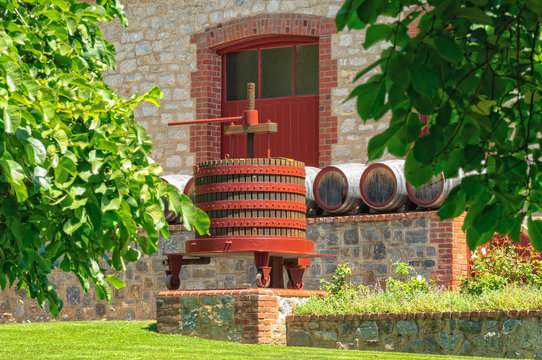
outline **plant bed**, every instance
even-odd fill
[[[403,263],[394,263],[396,278],[389,278],[383,285],[370,288],[363,286],[356,287],[346,280],[351,272],[347,264],[338,265],[336,274],[330,283],[323,281],[322,286],[328,293],[328,297],[314,297],[295,309],[295,315],[287,317],[287,345],[327,347],[350,349],[411,352],[456,355],[542,359],[542,285],[541,264],[535,253],[518,252],[513,243],[505,246],[501,243],[495,245],[491,244],[474,256],[471,264],[472,274],[464,279],[459,292],[436,288],[424,278],[413,273],[413,268]]]

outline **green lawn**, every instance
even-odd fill
[[[261,345],[245,345],[172,335],[163,335],[155,333],[155,322],[126,322],[113,321],[109,322],[67,322],[20,324],[0,324],[0,359],[82,359],[86,358],[99,359],[211,359],[331,359],[355,359],[398,360],[407,358],[411,360],[422,359],[482,359],[477,358],[374,352],[318,349],[312,348],[281,347]]]

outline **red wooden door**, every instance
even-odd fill
[[[239,116],[247,108],[246,95],[246,82],[253,82],[257,83],[256,108],[259,112],[259,121],[264,122],[268,120],[278,124],[278,132],[270,135],[255,135],[254,157],[266,157],[269,140],[272,157],[286,157],[301,161],[310,166],[318,166],[318,45],[292,45],[276,47],[268,43],[263,45],[259,44],[256,49],[226,53],[223,58],[224,68],[222,117]],[[228,154],[233,158],[246,158],[246,136],[222,136],[222,158]]]

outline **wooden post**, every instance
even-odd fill
[[[247,110],[255,110],[255,83],[248,83],[247,86],[247,99],[248,103]],[[254,134],[252,133],[248,133],[247,136],[247,158],[253,158],[254,156]]]

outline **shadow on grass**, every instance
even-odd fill
[[[149,331],[157,333],[157,323],[152,323],[142,329]]]

